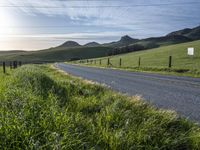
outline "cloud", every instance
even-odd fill
[[[0,36],[1,39],[10,38],[28,38],[41,40],[42,39],[47,39],[56,40],[54,39],[61,40],[71,39],[82,40],[87,40],[98,39],[102,39],[110,37],[115,38],[119,38],[122,33],[123,32],[101,32],[91,33],[87,32],[85,33],[77,33],[61,34],[34,34],[36,35],[32,34],[28,35],[29,34],[19,35],[7,35],[2,37]]]
[[[164,25],[170,21],[174,22],[177,21],[183,23],[187,20],[184,19],[191,17],[192,13],[193,12],[198,9],[198,3],[196,7],[194,5],[168,5],[160,6],[158,5],[154,7],[150,4],[161,4],[165,2],[158,0],[150,0],[146,1],[142,0],[126,0],[122,1],[118,0],[41,0],[8,0],[12,5],[19,6],[30,6],[27,8],[22,7],[17,9],[29,15],[42,17],[66,17],[67,23],[72,25],[77,24],[81,26],[88,25],[95,25],[104,27],[113,26],[111,27],[121,28],[121,30],[139,30],[142,28],[152,28],[157,29],[161,24]],[[185,0],[170,0],[166,3],[185,3]],[[111,6],[131,6],[139,6],[141,7],[108,7]],[[109,6],[107,7],[100,7],[102,6]],[[197,13],[200,11],[196,11],[196,15]],[[194,18],[198,20],[198,17]]]
[[[179,5],[173,5],[151,6],[152,4],[169,3],[190,3],[185,0],[169,0],[164,2],[160,0],[3,0],[5,4],[16,6],[29,6],[27,7],[21,7],[11,8],[16,12],[11,15],[16,15],[16,19],[18,23],[22,28],[13,28],[13,35],[2,36],[0,35],[1,40],[6,38],[15,39],[21,39],[23,44],[27,39],[32,42],[35,41],[34,46],[39,40],[44,41],[49,40],[51,44],[39,44],[42,48],[58,44],[58,42],[62,42],[68,40],[75,40],[84,43],[84,42],[95,41],[107,42],[117,40],[122,36],[127,34],[135,38],[143,38],[155,36],[161,36],[173,31],[188,27],[193,27],[199,25],[200,16],[199,3],[195,4]],[[58,26],[58,28],[31,28],[35,26]],[[130,6],[130,4],[137,7],[108,7],[111,6]],[[18,26],[14,22],[11,26]],[[59,26],[67,26],[64,28],[59,28]],[[199,0],[193,0],[193,2],[199,2]],[[22,27],[27,25],[27,29]],[[100,7],[102,6],[109,6],[107,7]],[[11,13],[10,8],[9,11]]]
[[[100,6],[120,6],[127,5],[127,3],[133,3],[130,1],[124,1],[126,2],[115,0],[117,1],[104,0],[98,1],[88,1],[84,0],[80,1],[74,0],[76,1],[70,0],[71,1],[47,0],[23,0],[19,1],[13,0],[9,0],[9,1],[12,5],[19,6],[32,6],[30,7],[26,8],[22,7],[17,9],[19,9],[26,14],[35,16],[36,15],[41,16],[41,15],[49,17],[55,17],[57,16],[62,17],[67,17],[68,19],[68,23],[71,24],[88,25],[111,26],[118,27],[126,29],[133,29],[133,24],[139,19],[134,16],[141,16],[139,20],[142,23],[146,18],[142,17],[143,12],[137,10],[133,12],[135,14],[131,14],[132,9],[130,8],[123,8],[97,7]],[[93,6],[98,6],[96,7],[90,8]],[[56,8],[50,8],[52,7],[58,7]],[[83,7],[85,8],[80,8]]]

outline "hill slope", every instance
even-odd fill
[[[131,52],[136,51],[143,50],[160,47],[161,46],[165,46],[175,44],[183,43],[192,41],[196,40],[200,40],[200,26],[190,29],[188,28],[182,30],[176,31],[166,35],[167,36],[149,38],[138,40],[134,42],[127,43],[121,47],[118,45],[117,49],[116,49],[110,54],[117,54]]]
[[[168,63],[170,54],[172,57],[172,68],[179,68],[193,70],[197,70],[200,74],[200,48],[199,50],[200,44],[200,40],[197,41],[191,42],[162,47],[148,50],[149,51],[142,51],[134,52],[120,55],[112,56],[110,60],[113,67],[119,67],[119,59],[122,58],[122,67],[127,67],[129,68],[138,66],[138,62],[139,56],[141,59],[141,67],[163,68],[168,68]],[[187,53],[187,48],[189,47],[194,47],[195,49],[195,55],[193,56],[188,56]],[[107,64],[107,59],[106,57],[103,61],[102,59],[102,65],[106,66]]]
[[[0,60],[3,61],[10,61],[18,60],[30,62],[50,61],[66,61],[80,59],[86,59],[90,58],[107,56],[108,52],[113,48],[105,47],[76,47],[72,48],[58,47],[57,48],[53,48],[51,49],[38,51],[32,52],[23,52],[15,54],[5,55],[7,56],[0,55]]]
[[[181,30],[174,32],[173,32],[167,35],[180,35],[184,36],[193,40],[199,40],[200,38],[200,26],[199,26],[197,27],[196,27],[192,29],[189,28]]]
[[[92,47],[98,46],[102,45],[96,42],[91,42],[86,44],[83,46]]]
[[[130,44],[136,43],[136,42],[140,40],[138,39],[134,39],[130,37],[127,35],[120,38],[122,39],[118,40],[120,41],[114,42],[103,44],[105,46],[117,48],[115,47],[121,47],[126,46]]]
[[[62,48],[62,47],[66,48],[77,47],[82,46],[78,43],[73,41],[68,41],[59,46],[58,47]]]

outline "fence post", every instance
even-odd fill
[[[172,56],[169,56],[169,68],[173,67],[172,66]]]
[[[100,58],[99,63],[101,66],[101,60]]]
[[[5,75],[6,71],[6,65],[4,61],[3,63],[3,72]]]
[[[96,59],[95,61],[95,66],[96,64]]]
[[[10,69],[12,69],[12,62],[10,62]]]
[[[141,57],[139,57],[138,63],[138,67],[142,66],[141,65]]]
[[[16,69],[18,67],[18,63],[19,62],[15,61],[16,65]]]
[[[107,66],[108,65],[109,67],[110,63],[110,58],[108,58]]]
[[[122,63],[122,59],[120,58],[119,66],[121,67]]]
[[[22,62],[20,60],[19,62],[19,67],[23,66],[22,65]]]
[[[16,69],[17,67],[17,62],[15,61],[13,61],[13,68]]]

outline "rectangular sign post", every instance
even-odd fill
[[[121,68],[122,64],[122,59],[120,58],[119,65]]]
[[[193,56],[194,54],[194,48],[188,48],[187,53],[189,56]]]
[[[109,67],[110,63],[110,58],[108,58],[107,64]]]
[[[169,56],[169,65],[168,65],[170,69],[172,66],[172,56]]]
[[[138,68],[140,68],[141,64],[141,57],[139,57],[138,62]]]
[[[7,63],[3,62],[3,72],[5,75],[6,71],[6,64]]]

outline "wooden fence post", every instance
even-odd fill
[[[120,58],[119,65],[121,68],[122,64],[122,59]]]
[[[172,56],[169,56],[169,68],[173,67],[172,66]]]
[[[4,61],[3,63],[3,72],[5,75],[6,71],[6,65]]]
[[[138,63],[138,67],[142,66],[141,65],[141,57],[139,57]]]
[[[17,61],[14,61],[13,63],[13,67],[15,70],[18,66],[17,65]]]
[[[13,68],[16,69],[17,68],[16,63],[16,61],[13,61]]]
[[[108,58],[107,66],[108,65],[109,67],[110,63],[110,58]]]
[[[12,66],[12,62],[10,62],[10,69],[14,68]]]
[[[22,62],[20,60],[19,62],[19,67],[23,66],[22,65]]]
[[[101,60],[100,58],[99,63],[101,66]]]

